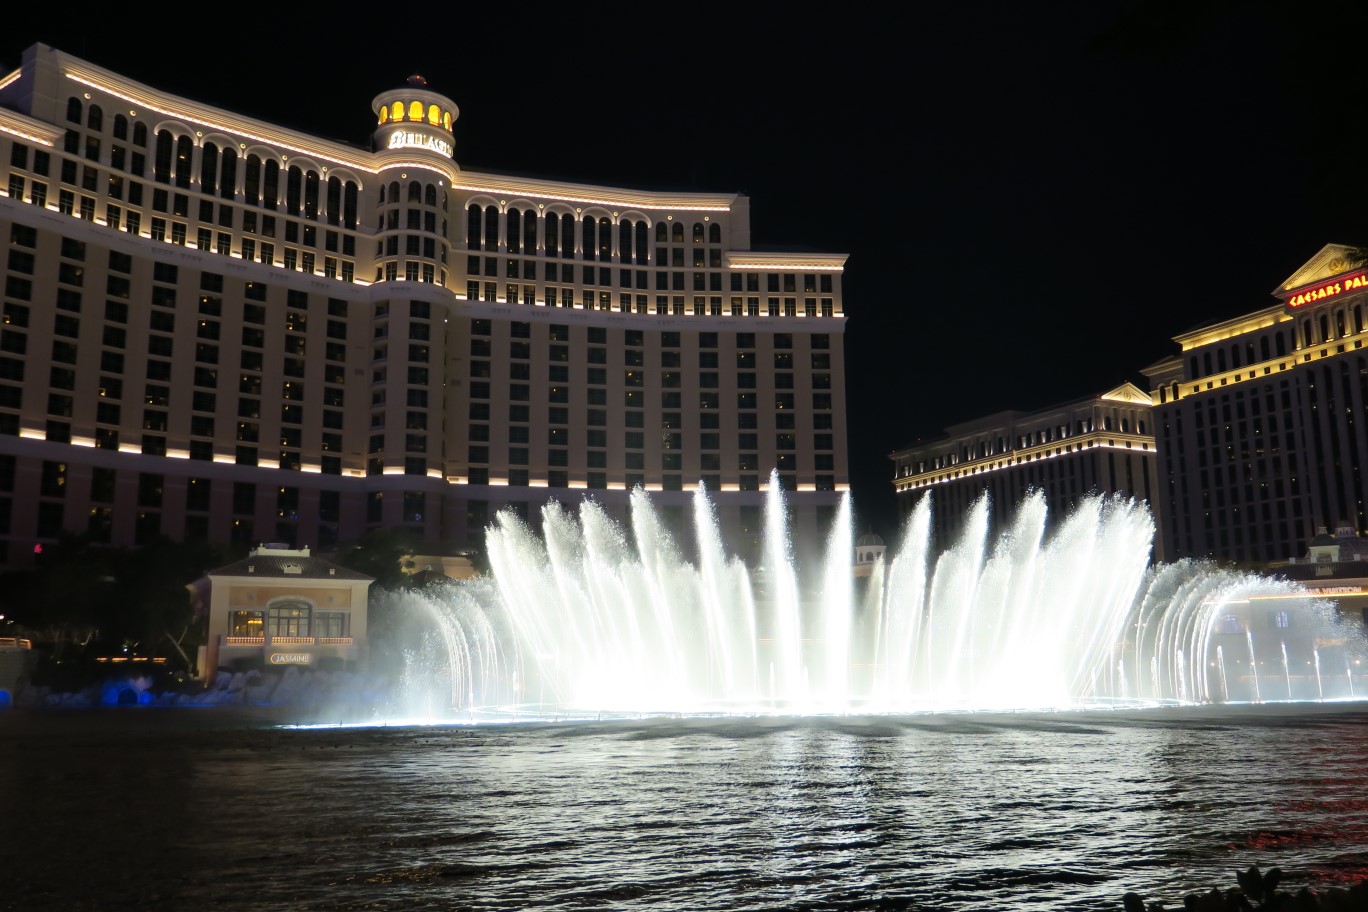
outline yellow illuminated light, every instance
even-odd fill
[[[396,121],[402,121],[404,118],[404,106],[402,101],[394,101],[391,106],[391,120]]]
[[[414,100],[409,103],[408,112],[408,119],[412,121],[421,121],[423,118],[423,106],[422,102]]]

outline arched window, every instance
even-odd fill
[[[1286,353],[1286,338],[1282,332],[1278,332],[1275,336],[1275,352],[1277,356],[1284,356]]]
[[[319,209],[320,177],[319,173],[311,169],[305,173],[304,202],[304,214],[306,218],[317,219]]]
[[[202,146],[200,179],[203,192],[210,195],[215,194],[217,190],[218,156],[217,146],[213,143],[206,143]]]
[[[80,125],[82,118],[82,110],[83,106],[81,100],[74,96],[68,98],[67,111],[67,121]]]
[[[700,222],[695,222],[693,226],[692,237],[693,243],[698,244],[704,243],[705,237],[705,230],[703,224]]]
[[[720,224],[714,221],[709,227],[709,242],[713,244],[720,244],[722,240]]]
[[[442,123],[445,130],[451,131],[452,126],[452,120],[450,112],[443,112]]]
[[[379,124],[383,125],[389,121],[389,107],[387,106],[382,106],[379,112]]]
[[[595,236],[597,225],[596,219],[587,216],[581,223],[581,248],[584,260],[595,260],[597,247]]]
[[[279,163],[273,159],[267,159],[264,165],[262,200],[262,205],[266,208],[274,210],[278,206],[279,182]]]
[[[440,198],[440,207],[443,212],[448,212],[448,197],[445,191],[442,191]]]
[[[485,251],[497,251],[499,242],[498,223],[499,214],[496,206],[491,205],[485,208],[484,245]]]
[[[508,252],[514,254],[521,253],[522,232],[521,215],[520,210],[511,207],[507,214],[507,242]]]
[[[1319,326],[1320,334],[1319,341],[1324,342],[1330,339],[1329,319],[1327,315],[1321,314],[1319,320]]]
[[[255,154],[249,154],[246,159],[244,171],[244,201],[250,205],[259,205],[262,163],[260,158]]]
[[[611,261],[611,223],[609,218],[602,216],[599,220],[598,242],[599,250],[599,259],[602,261]]]
[[[620,262],[625,263],[633,263],[633,223],[625,219],[619,222],[618,242]]]
[[[666,222],[659,222],[656,224],[655,239],[659,243],[664,243],[668,241],[668,228]]]
[[[1217,367],[1218,371],[1223,372],[1227,369],[1226,351],[1222,348],[1217,350]]]
[[[481,206],[471,205],[468,209],[467,242],[468,250],[479,250],[481,246],[481,231],[483,222]]]
[[[123,140],[127,138],[127,132],[128,122],[126,117],[122,114],[116,114],[113,120],[113,134],[114,138]]]
[[[647,225],[643,220],[642,222],[636,222],[635,231],[635,262],[641,265],[645,265],[649,260]]]
[[[557,256],[559,252],[559,226],[560,216],[555,212],[549,212],[545,217],[545,247],[547,256]]]
[[[681,243],[684,241],[684,229],[682,223],[677,222],[672,225],[671,234],[672,242]]]
[[[1263,335],[1260,339],[1260,352],[1261,360],[1266,360],[1270,358],[1270,353],[1269,338]]]
[[[1312,324],[1310,318],[1302,320],[1302,347],[1308,347],[1313,344],[1312,333]]]
[[[344,208],[343,215],[345,228],[355,229],[357,225],[358,201],[359,186],[353,181],[347,181],[344,187]]]
[[[1356,304],[1354,307],[1354,332],[1362,332],[1364,327],[1363,320],[1363,311],[1362,304]]]
[[[154,156],[154,181],[161,183],[170,183],[174,143],[174,139],[169,131],[161,130],[157,134]]]
[[[270,637],[311,637],[311,620],[312,608],[308,603],[293,601],[270,604],[268,623],[268,633]]]
[[[435,185],[429,184],[425,186],[424,197],[424,205],[435,206],[437,202],[436,191]]]
[[[140,147],[146,147],[148,140],[148,128],[144,123],[140,122],[134,125],[133,136],[133,140],[134,144]]]
[[[1142,420],[1138,420],[1138,433],[1142,435],[1146,434],[1146,423]],[[1162,393],[1162,387],[1161,390]]]
[[[222,151],[220,173],[220,196],[225,199],[233,199],[235,195],[237,170],[237,151],[230,146],[225,146]]]
[[[411,181],[408,186],[408,191],[407,198],[409,202],[421,202],[422,194],[422,189],[421,184],[417,181]]]
[[[1212,362],[1211,351],[1205,351],[1203,355],[1204,375],[1210,375],[1214,372]]]
[[[574,218],[570,213],[566,213],[562,216],[561,223],[561,258],[571,258],[574,254]]]
[[[1231,367],[1241,367],[1241,354],[1239,344],[1231,345]]]
[[[341,209],[342,185],[340,180],[334,176],[329,176],[327,183],[326,218],[328,224],[335,225],[339,224]]]
[[[1199,375],[1198,360],[1196,355],[1192,355],[1189,360],[1189,373],[1191,377],[1195,379]]]
[[[423,117],[423,104],[419,101],[414,100],[409,103],[408,112],[408,119],[411,121],[422,121]]]
[[[392,204],[397,204],[401,201],[400,186],[398,181],[392,181],[389,186],[390,187],[389,202]]]
[[[176,187],[189,188],[191,184],[191,172],[193,153],[193,140],[188,135],[177,138],[176,148]]]
[[[391,106],[391,120],[396,121],[402,121],[404,118],[404,104],[400,101],[394,101]]]
[[[300,208],[303,178],[303,171],[297,166],[290,166],[287,171],[286,204],[286,209],[290,215],[296,216],[300,215]]]
[[[437,105],[431,103],[428,107],[428,113],[427,118],[430,125],[436,126],[440,124],[441,120],[441,112]]]
[[[87,127],[93,131],[101,131],[103,128],[103,118],[102,109],[97,104],[92,104],[89,108],[87,118]]]
[[[1346,335],[1346,317],[1344,309],[1339,309],[1335,311],[1336,334],[1336,338],[1341,338]]]
[[[1124,433],[1129,433],[1129,419],[1123,417],[1121,420],[1121,431]]]

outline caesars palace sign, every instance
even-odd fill
[[[441,138],[422,133],[411,131],[396,131],[390,134],[388,142],[388,149],[394,149],[415,148],[433,150],[450,158],[453,154],[453,146]]]
[[[1318,302],[1349,291],[1368,289],[1368,271],[1360,271],[1306,289],[1288,298],[1286,303],[1288,307],[1295,308]]]

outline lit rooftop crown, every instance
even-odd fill
[[[404,150],[407,155],[417,151],[435,152],[450,161],[454,152],[453,124],[459,115],[459,110],[453,101],[429,89],[427,80],[418,73],[407,78],[405,87],[384,92],[374,98],[371,105],[377,119],[377,129],[374,134],[376,150]]]

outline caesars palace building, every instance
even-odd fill
[[[0,564],[24,565],[38,546],[69,532],[131,546],[161,535],[248,547],[262,541],[331,551],[378,527],[411,526],[432,546],[478,547],[497,510],[509,508],[537,523],[541,504],[591,497],[625,520],[630,491],[641,485],[679,531],[687,526],[699,484],[712,494],[724,535],[741,549],[757,537],[772,470],[787,493],[796,540],[815,537],[848,486],[841,284],[845,255],[753,251],[747,197],[737,194],[647,192],[463,171],[453,159],[456,105],[417,78],[372,100],[373,150],[322,139],[170,95],[41,44],[0,81],[0,229],[6,240],[0,350]]]

